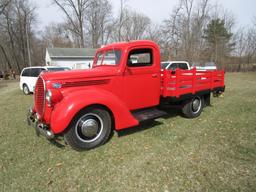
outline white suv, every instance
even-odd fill
[[[41,67],[32,67],[24,68],[21,73],[20,78],[20,89],[24,91],[22,92],[26,95],[27,95],[34,92],[34,87],[38,78],[39,74],[43,71],[64,71],[69,70],[71,69],[67,67],[51,66],[45,66]]]

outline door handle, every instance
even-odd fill
[[[157,78],[159,76],[156,74],[152,74],[153,79],[154,78]]]

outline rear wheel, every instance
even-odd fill
[[[30,93],[30,91],[27,85],[25,83],[23,86],[23,92],[25,95],[29,95]]]
[[[72,121],[67,132],[63,135],[67,143],[74,149],[79,151],[92,149],[99,146],[104,144],[108,139],[110,135],[111,131],[111,118],[109,113],[105,109],[99,108],[89,108],[85,110],[80,111]]]
[[[203,109],[204,105],[204,101],[203,97],[197,96],[194,97],[194,98],[183,106],[182,111],[183,115],[188,118],[195,118],[199,116],[200,116],[201,113]]]

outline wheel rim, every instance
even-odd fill
[[[78,120],[75,128],[76,130],[76,134],[79,140],[80,140],[83,142],[89,143],[94,141],[98,139],[100,136],[102,132],[103,128],[103,122],[101,117],[95,114],[91,113],[90,113],[83,116]]]
[[[26,87],[25,85],[23,89],[25,94],[27,95],[29,92],[27,85]]]
[[[199,112],[201,108],[201,98],[199,97],[195,97],[192,102],[192,107],[191,105],[192,109],[192,112],[195,114]]]

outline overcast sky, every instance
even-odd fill
[[[175,5],[177,5],[178,0],[128,0],[127,4],[128,4],[131,9],[141,12],[150,17],[153,22],[157,23],[161,23],[162,19],[167,19]],[[245,26],[250,25],[252,20],[253,16],[256,16],[256,0],[212,0],[211,3],[218,2],[218,4],[222,4],[224,8],[231,11],[235,18],[238,23],[237,27],[240,26]],[[36,0],[32,0],[38,9],[38,27],[41,29],[46,25],[52,22],[58,22],[63,21],[64,16],[63,15],[56,6],[52,4],[52,0],[42,0],[40,1]],[[114,14],[117,14],[120,1],[118,0],[109,0],[113,5]]]

